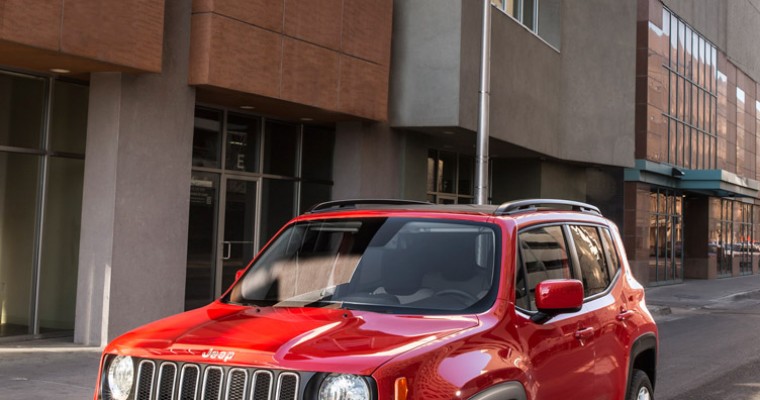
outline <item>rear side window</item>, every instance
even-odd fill
[[[585,226],[571,225],[569,227],[575,247],[581,272],[581,276],[584,287],[585,297],[588,297],[604,291],[610,283],[610,277],[603,245],[597,228],[593,226]]]
[[[614,275],[620,268],[620,262],[618,253],[614,243],[612,239],[610,231],[607,229],[600,229],[605,246],[608,252],[609,257],[611,265],[611,274]]]
[[[566,244],[561,226],[548,226],[529,230],[520,233],[519,238],[521,265],[517,272],[516,293],[516,306],[528,310],[535,310],[535,298],[534,293],[536,285],[547,279],[571,279],[570,263]]]

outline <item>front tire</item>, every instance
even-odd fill
[[[649,378],[647,374],[640,370],[634,370],[626,399],[627,400],[654,400],[654,392]]]

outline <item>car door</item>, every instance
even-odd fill
[[[534,291],[537,284],[545,279],[576,279],[571,254],[566,236],[567,228],[560,225],[551,225],[529,228],[519,233],[520,263],[518,267],[516,289],[516,324],[517,334],[521,339],[529,359],[529,368],[533,379],[531,391],[540,399],[596,399],[602,397],[595,383],[595,342],[595,334],[598,327],[595,318],[586,305],[578,312],[559,315],[543,323],[534,322],[530,319],[536,312]]]
[[[631,343],[629,329],[626,328],[626,320],[633,315],[627,308],[628,300],[623,289],[624,284],[618,275],[620,263],[608,228],[596,225],[569,225],[568,228],[578,262],[578,267],[585,292],[584,308],[593,314],[597,327],[595,334],[595,381],[600,394],[600,399],[624,399],[627,374],[627,364],[626,343]]]

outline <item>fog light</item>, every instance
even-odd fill
[[[108,382],[108,386],[113,400],[126,400],[130,393],[134,379],[134,366],[132,358],[128,356],[117,356],[111,363],[108,370],[108,374],[107,378]]]

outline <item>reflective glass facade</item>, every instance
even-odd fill
[[[0,337],[63,331],[74,329],[77,279],[88,96],[88,87],[78,83],[55,80],[46,77],[0,71]]]

